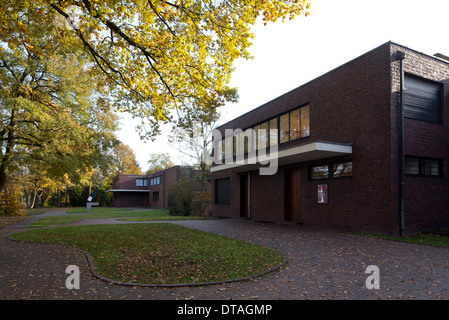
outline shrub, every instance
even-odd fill
[[[210,215],[209,211],[211,200],[210,193],[197,191],[198,189],[198,182],[191,178],[183,179],[171,185],[168,191],[168,206],[170,215],[197,216],[206,216]]]
[[[0,192],[0,215],[10,216],[19,215],[23,215],[22,197],[22,193],[18,189],[14,188],[8,188],[5,190]]]

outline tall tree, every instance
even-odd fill
[[[147,175],[166,169],[167,169],[175,165],[171,158],[170,154],[168,153],[154,153],[150,155],[150,160],[147,161],[148,165],[149,163],[149,168],[146,172]]]
[[[23,17],[17,16],[13,23],[18,29],[11,35],[17,38],[14,43],[1,42],[0,48],[0,191],[4,189],[8,173],[18,161],[25,162],[30,160],[44,162],[49,165],[48,173],[52,176],[62,178],[68,175],[73,181],[77,180],[85,169],[93,166],[101,153],[113,138],[113,131],[116,125],[116,118],[111,111],[111,106],[107,97],[106,88],[89,70],[86,55],[75,47],[65,48],[61,45],[60,36],[57,29],[40,24],[39,19],[29,20],[27,26],[29,39],[22,35]]]
[[[111,150],[109,163],[111,168],[111,175],[124,174],[134,174],[138,175],[142,173],[140,166],[136,159],[136,157],[132,149],[126,144],[120,142]]]
[[[25,45],[31,51],[48,51],[47,48],[35,48],[32,44],[35,36],[28,23],[32,19],[49,29],[60,17],[69,22],[58,40],[63,46],[83,48],[89,53],[93,68],[106,78],[112,97],[118,101],[117,110],[126,111],[142,119],[141,133],[147,137],[154,138],[160,131],[160,124],[169,122],[179,126],[189,125],[183,118],[189,113],[194,116],[201,113],[213,118],[217,112],[217,108],[237,98],[237,90],[229,85],[234,63],[237,58],[250,59],[249,47],[254,36],[250,29],[261,16],[264,23],[293,18],[299,15],[308,14],[309,7],[308,0],[152,0],[123,0],[119,1],[99,0],[0,0],[1,7],[0,18],[1,40],[11,46]]]

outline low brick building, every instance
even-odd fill
[[[213,215],[217,217],[241,217],[274,222],[293,221],[298,223],[337,227],[394,235],[412,234],[427,230],[449,228],[449,184],[447,166],[449,159],[449,62],[440,57],[427,55],[392,42],[388,42],[367,53],[217,128],[224,139],[215,141],[215,155],[215,163],[212,169],[213,203]],[[276,151],[276,173],[262,174],[263,164],[249,160],[257,157],[259,148],[264,148],[268,156]],[[263,133],[252,137],[257,144],[253,146],[248,132]],[[242,155],[245,161],[237,161]],[[245,138],[240,140],[243,131]]]
[[[109,190],[112,194],[112,205],[118,207],[140,207],[163,208],[168,208],[168,192],[171,185],[179,181],[182,177],[191,176],[194,172],[191,167],[175,166],[149,175],[133,175],[119,174],[113,178],[113,189]]]

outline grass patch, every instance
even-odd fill
[[[198,217],[170,216],[168,210],[149,210],[141,211],[135,210],[137,211],[124,211],[126,212],[105,211],[98,213],[93,212],[86,214],[75,214],[56,216],[51,216],[45,217],[36,221],[29,226],[32,227],[40,227],[60,225],[72,223],[85,219],[110,218],[123,218],[123,220],[144,221],[161,221],[193,219],[197,219]]]
[[[92,207],[91,211],[89,211],[85,208],[78,208],[70,209],[65,212],[70,213],[97,213],[116,212],[123,212],[134,211],[134,209],[121,208],[117,208],[97,207]]]
[[[357,234],[375,237],[384,239],[404,242],[421,244],[432,245],[436,246],[449,247],[449,235],[431,234],[427,234],[425,233],[417,235],[412,236],[400,237],[388,236],[376,234],[366,233],[355,233]]]
[[[282,255],[272,250],[246,242],[171,224],[157,223],[159,224],[95,225],[68,227],[63,227],[33,230],[13,235],[13,239],[44,243],[52,243],[75,247],[87,251],[92,256],[97,272],[106,277],[117,281],[147,284],[170,284],[211,282],[235,279],[256,275],[280,264],[284,259]]]

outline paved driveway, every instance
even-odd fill
[[[249,281],[200,287],[156,288],[134,287],[110,284],[94,277],[88,268],[85,256],[76,250],[44,245],[18,243],[4,238],[9,234],[20,231],[23,226],[18,225],[0,230],[0,299],[204,299],[281,299],[286,300],[309,299],[449,299],[449,248],[444,248],[396,242],[289,224],[271,224],[238,219],[233,220],[180,221],[172,223],[249,241],[275,249],[287,256],[289,260],[288,264],[280,270],[266,276]],[[65,272],[67,265],[75,265],[80,268],[81,288],[68,290],[64,284],[68,276]],[[369,274],[365,273],[368,265],[376,265],[379,269],[380,289],[367,289],[365,282]]]

